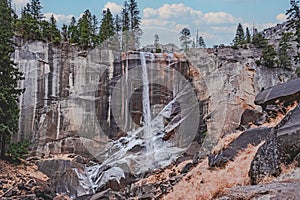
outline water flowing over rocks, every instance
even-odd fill
[[[117,52],[99,47],[83,51],[76,46],[65,44],[57,45],[40,42],[31,42],[17,47],[13,57],[17,65],[24,74],[26,79],[19,84],[27,90],[20,98],[21,115],[19,124],[20,130],[14,139],[27,139],[31,141],[34,149],[32,156],[39,156],[45,158],[38,162],[39,170],[48,175],[56,193],[66,194],[73,199],[88,199],[111,198],[122,199],[135,198],[148,199],[161,198],[173,192],[176,184],[193,178],[188,174],[196,168],[198,163],[209,168],[202,171],[218,170],[240,158],[240,153],[250,148],[255,149],[265,141],[258,151],[251,165],[249,175],[253,184],[257,183],[267,174],[280,175],[280,163],[289,164],[300,159],[298,124],[299,106],[287,114],[287,107],[295,104],[299,101],[298,80],[287,81],[293,78],[291,71],[281,68],[272,69],[255,65],[255,59],[260,56],[260,51],[250,46],[246,49],[219,48],[215,49],[192,49],[185,55],[177,53],[167,53],[155,54],[144,52]],[[238,130],[245,131],[220,151],[211,152],[220,139]],[[74,158],[63,159],[51,158],[56,154],[77,154]],[[264,126],[280,115],[285,117],[279,124]],[[139,185],[138,179],[146,180],[150,177],[159,177],[155,183],[146,181]],[[208,153],[212,153],[206,163],[203,161]],[[198,184],[206,184],[207,180],[203,180]]]

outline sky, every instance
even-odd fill
[[[244,28],[249,27],[251,32],[253,25],[260,31],[266,28],[273,26],[286,20],[285,11],[290,8],[289,0],[189,0],[185,1],[181,0],[136,0],[141,13],[143,34],[142,41],[142,46],[149,44],[153,44],[154,40],[154,35],[158,33],[161,44],[172,43],[179,45],[180,31],[184,28],[190,29],[193,38],[195,38],[198,30],[200,36],[204,38],[206,45],[210,47],[217,44],[222,44],[229,45],[232,41],[234,37],[238,23],[242,24]],[[108,8],[115,14],[119,14],[124,4],[124,0],[112,0],[108,1],[100,0],[40,0],[43,7],[42,11],[47,19],[53,14],[57,20],[60,27],[63,23],[69,23],[72,16],[75,16],[77,20],[81,14],[87,9],[97,16],[99,20],[102,18],[102,10]],[[18,12],[29,0],[13,0],[15,7]]]

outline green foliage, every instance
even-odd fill
[[[1,43],[0,44],[0,145],[1,157],[5,156],[6,145],[10,142],[10,138],[11,134],[16,133],[18,129],[18,120],[19,114],[18,103],[17,103],[19,95],[21,94],[23,90],[17,89],[18,81],[22,79],[22,75],[14,65],[13,61],[11,60],[10,56],[14,51],[14,46],[11,40],[13,36],[13,28],[14,14],[10,6],[10,2],[6,0],[0,0],[0,39]]]
[[[251,43],[251,37],[250,32],[247,26],[246,31],[246,43]]]
[[[262,34],[258,33],[254,35],[253,36],[252,43],[258,48],[264,48],[266,47],[268,43],[267,39],[264,38]]]
[[[27,141],[20,141],[16,143],[11,143],[8,148],[7,153],[9,156],[16,160],[19,158],[25,159],[27,155],[28,155],[30,143]]]
[[[287,10],[286,14],[288,17],[287,16],[288,21],[287,22],[287,26],[289,29],[291,28],[295,29],[295,31],[294,35],[296,39],[295,40],[297,43],[297,47],[299,51],[300,45],[300,14],[299,1],[292,0],[290,1],[291,7],[291,8]],[[300,53],[296,53],[298,54],[295,57],[294,55],[294,60],[296,63],[300,62]]]
[[[134,0],[129,0],[129,4],[128,8],[130,19],[130,26],[131,30],[139,29],[140,27],[140,23],[141,19],[139,15],[140,13],[139,9],[138,8],[137,2]]]
[[[189,47],[190,49],[190,44],[192,43],[190,30],[187,28],[183,28],[180,33],[181,35],[179,39],[180,39],[182,48],[185,50],[183,51],[188,51]]]
[[[291,66],[291,59],[289,55],[292,50],[292,47],[290,43],[289,43],[291,39],[292,33],[283,33],[283,34],[280,41],[279,45],[278,56],[278,66],[281,67],[290,68]]]
[[[129,10],[129,6],[126,0],[124,3],[124,7],[123,7],[121,15],[122,15],[122,29],[123,33],[125,31],[129,31],[130,29],[130,25]]]
[[[277,62],[275,58],[276,58],[276,54],[277,55],[275,50],[272,45],[270,45],[268,44],[263,50],[262,52],[261,63],[263,66],[270,67],[274,67]]]
[[[92,23],[92,16],[89,10],[86,10],[81,18],[79,19],[78,24],[79,37],[79,41],[78,41],[81,47],[86,49],[87,48],[92,46],[92,36],[93,32]]]
[[[69,41],[71,44],[75,43],[79,43],[79,30],[77,25],[76,24],[76,20],[74,16],[73,18],[72,16],[71,21],[68,27],[68,35]]]
[[[114,21],[113,16],[109,8],[105,11],[103,11],[103,17],[101,23],[100,29],[99,38],[100,43],[104,42],[106,40],[110,37],[114,35],[115,34]]]
[[[237,27],[236,34],[234,39],[233,42],[235,46],[240,45],[245,43],[245,36],[243,27],[240,22]]]

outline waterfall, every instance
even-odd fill
[[[146,154],[152,153],[153,151],[152,137],[151,122],[151,113],[150,106],[149,87],[149,82],[147,68],[145,54],[144,52],[140,52],[140,58],[142,67],[142,71],[143,91],[142,95],[143,113],[143,121],[144,131],[144,135],[146,146]],[[147,159],[147,167],[151,167],[151,163],[152,159]]]
[[[61,106],[60,102],[58,102],[57,109],[57,126],[56,135],[56,139],[59,139],[60,132],[60,128],[61,114]]]

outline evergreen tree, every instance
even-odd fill
[[[283,33],[283,34],[280,41],[279,45],[278,56],[278,66],[281,67],[290,68],[291,66],[291,60],[289,55],[292,49],[292,47],[290,43],[291,38],[292,34],[293,33]]]
[[[76,20],[74,16],[73,18],[72,16],[71,21],[68,27],[68,35],[69,41],[71,44],[74,43],[79,43],[79,30],[77,25],[76,24]]]
[[[106,11],[103,11],[103,17],[101,22],[99,38],[100,43],[104,42],[104,41],[113,36],[115,32],[114,27],[114,21],[113,16],[109,8],[108,7]]]
[[[258,33],[254,35],[253,34],[252,42],[254,45],[255,46],[258,48],[264,48],[266,47],[268,43],[267,39],[264,38],[262,34]]]
[[[129,4],[128,8],[130,20],[130,29],[132,30],[139,29],[140,27],[140,19],[141,21],[140,15],[139,17],[140,12],[138,8],[137,2],[134,0],[129,0]]]
[[[130,29],[130,24],[129,11],[129,7],[127,1],[124,2],[124,7],[123,7],[121,15],[122,15],[122,29],[123,33],[125,31],[129,31]]]
[[[41,5],[40,0],[31,0],[30,9],[32,17],[36,20],[39,21],[43,19],[43,15],[41,11],[43,7]]]
[[[206,48],[206,45],[202,36],[200,36],[198,40],[199,49],[200,48]]]
[[[287,25],[289,29],[291,28],[295,29],[295,31],[294,35],[296,39],[295,40],[297,43],[297,47],[299,51],[300,45],[300,16],[299,1],[293,0],[290,1],[291,7],[288,11],[287,9],[286,15],[288,15],[287,20],[288,18],[288,23]],[[300,52],[298,51],[297,50],[297,54],[294,58],[294,59],[297,64],[300,60]]]
[[[49,34],[50,32],[49,36],[51,36],[47,39],[49,39],[48,41],[56,43],[60,43],[61,39],[60,32],[57,27],[56,22],[56,20],[53,15],[51,15],[50,20],[50,25]]]
[[[275,50],[272,45],[269,45],[269,44],[263,49],[262,54],[261,60],[260,62],[263,66],[270,67],[274,67],[276,63],[277,62],[275,58],[276,58],[276,54],[277,55]]]
[[[235,46],[240,45],[245,43],[245,36],[243,27],[240,22],[237,27],[236,34],[234,39],[233,42]]]
[[[83,15],[82,18],[80,18],[78,22],[79,34],[79,43],[83,48],[87,48],[92,46],[92,16],[89,10],[86,10]]]
[[[183,28],[181,32],[179,33],[181,34],[180,38],[179,38],[182,44],[181,45],[184,50],[184,51],[188,51],[189,48],[191,43],[192,43],[190,30],[187,28]]]
[[[62,29],[61,36],[62,34],[62,41],[64,42],[68,42],[69,38],[68,37],[68,26],[65,24],[63,24]]]
[[[22,75],[14,65],[14,64],[10,57],[14,50],[12,39],[13,35],[13,12],[11,8],[10,0],[0,0],[0,39],[1,43],[0,44],[0,152],[0,156],[5,157],[6,147],[10,142],[11,134],[16,133],[18,129],[18,121],[19,115],[18,102],[18,98],[22,91],[21,89],[16,89],[18,81],[22,79]]]
[[[119,15],[116,15],[115,20],[115,30],[118,34],[122,29],[122,21]]]
[[[246,31],[246,43],[251,43],[251,37],[250,32],[247,26]]]
[[[96,16],[94,14],[92,17],[92,45],[93,47],[99,44],[98,29],[98,20]]]

